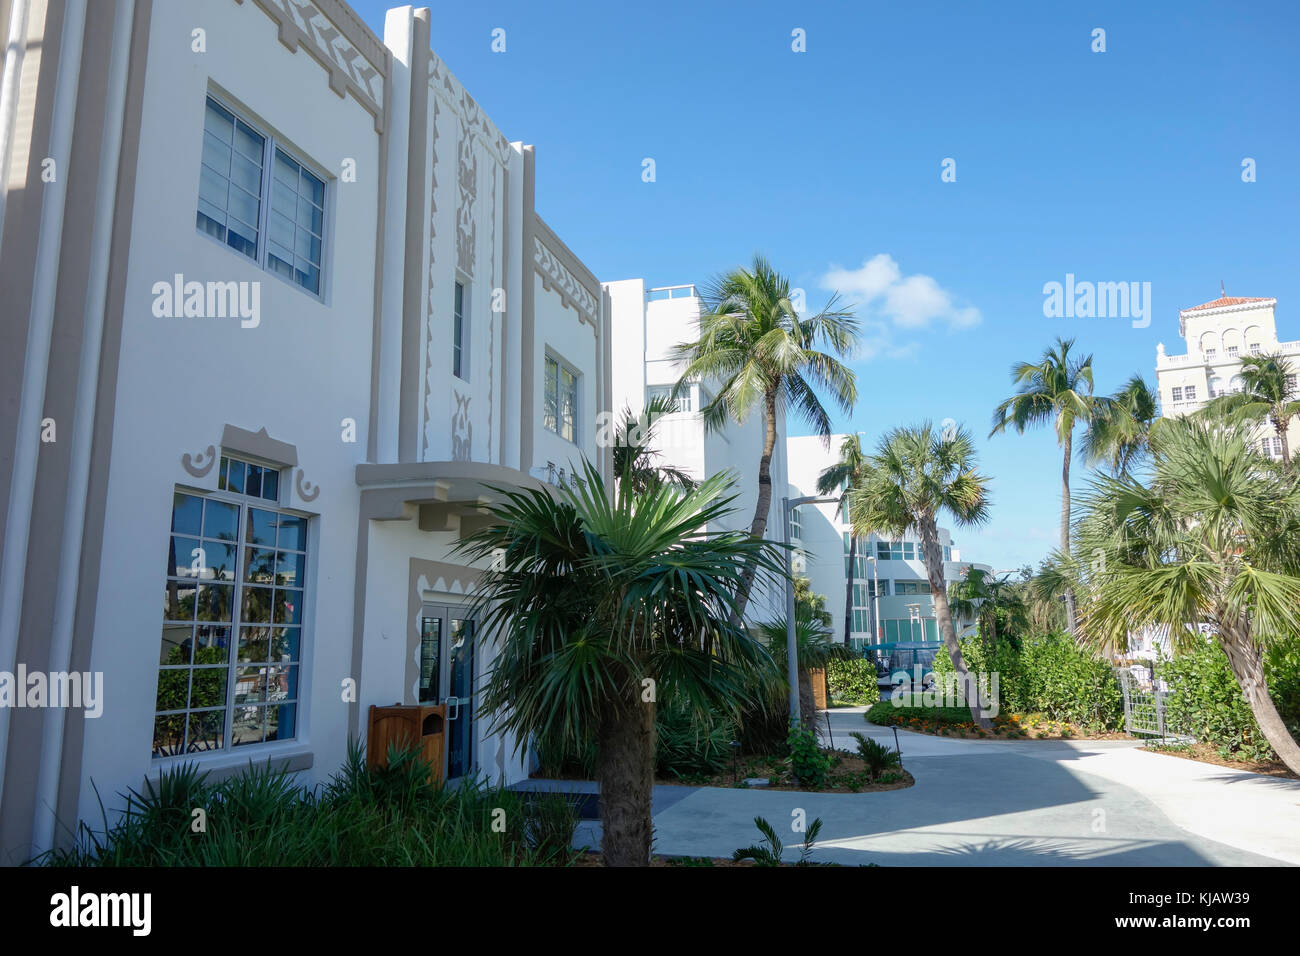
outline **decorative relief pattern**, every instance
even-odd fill
[[[425,425],[421,458],[428,461],[429,435],[429,424],[432,418],[432,400],[434,384],[434,327],[436,279],[435,268],[435,245],[437,233],[437,190],[438,184],[437,147],[439,107],[436,96],[432,102],[432,110],[430,159],[431,169],[427,280],[427,292],[425,330],[426,347],[425,352],[424,385]]]
[[[320,491],[319,486],[305,480],[305,471],[300,468],[296,470],[295,483],[297,494],[300,500],[304,502],[313,502],[318,496]]]
[[[341,95],[350,88],[370,107],[378,127],[382,120],[385,91],[385,55],[382,45],[373,43],[364,25],[357,20],[342,31],[315,5],[307,0],[257,0],[258,5],[280,25],[280,40],[293,50],[304,41],[330,73],[330,87]],[[328,5],[332,9],[337,9],[340,15],[351,15],[346,3]],[[363,50],[347,36],[345,32],[362,39]]]
[[[463,395],[453,389],[452,393],[455,401],[455,409],[452,414],[451,421],[452,449],[452,461],[472,461],[472,422],[470,418],[470,406],[471,396]]]
[[[431,87],[463,121],[465,129],[479,138],[498,163],[504,166],[508,164],[510,149],[509,142],[494,125],[481,108],[435,53],[431,54],[429,64]]]
[[[598,314],[598,305],[595,297],[559,260],[538,237],[534,236],[534,261],[538,271],[542,275],[544,287],[548,289],[555,288],[560,292],[565,301],[576,309],[581,317],[596,326]]]
[[[475,220],[474,203],[477,197],[478,159],[466,124],[463,119],[460,124],[461,132],[458,147],[458,166],[457,177],[459,201],[457,212],[457,227],[456,244],[458,269],[470,278],[474,276],[477,224]]]
[[[198,478],[204,477],[212,470],[217,458],[215,445],[210,445],[202,452],[193,456],[188,452],[182,455],[181,460],[182,467],[192,476]]]

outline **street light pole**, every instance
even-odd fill
[[[808,496],[791,499],[787,496],[782,498],[782,525],[787,575],[785,584],[787,619],[787,677],[789,684],[789,714],[792,727],[801,725],[798,683],[797,647],[795,620],[795,604],[793,574],[793,556],[791,546],[791,518],[793,509],[805,504],[838,503],[840,498]]]

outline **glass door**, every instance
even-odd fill
[[[445,778],[452,781],[474,771],[474,698],[476,674],[475,669],[475,623],[461,607],[427,604],[422,607],[420,622],[420,677],[418,691],[420,703],[444,703],[447,708],[445,739]]]

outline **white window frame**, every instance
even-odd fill
[[[458,275],[453,285],[452,320],[452,375],[463,381],[469,382],[470,341],[470,284]],[[461,304],[458,312],[455,300],[457,290],[460,290]],[[459,346],[456,342],[458,331],[460,339]]]
[[[319,165],[306,159],[303,153],[268,131],[268,127],[252,118],[251,114],[214,89],[208,89],[205,94],[203,107],[204,119],[202,126],[205,135],[207,103],[210,99],[263,138],[263,151],[261,168],[262,180],[259,192],[257,251],[255,257],[250,257],[195,225],[195,231],[205,239],[246,261],[318,301],[325,302],[328,276],[329,233],[332,223],[330,208],[332,193],[330,178]],[[321,230],[321,252],[319,288],[315,291],[269,267],[267,260],[269,249],[268,236],[274,175],[274,156],[277,148],[322,183]],[[199,177],[201,178],[203,164],[201,151]],[[198,196],[196,191],[195,205],[196,215],[198,211]]]
[[[308,737],[306,725],[310,689],[309,674],[309,636],[314,628],[312,613],[314,596],[311,579],[315,558],[316,525],[311,514],[285,507],[277,501],[224,490],[209,490],[177,485],[172,488],[173,496],[178,494],[235,505],[239,510],[237,519],[231,601],[229,657],[225,668],[226,674],[222,747],[210,750],[158,755],[153,752],[154,720],[160,716],[182,716],[187,721],[191,714],[218,711],[216,707],[191,709],[188,704],[183,711],[156,711],[156,685],[150,728],[152,765],[163,766],[170,762],[229,758],[233,756],[298,746]],[[300,552],[303,559],[303,579],[300,590],[302,610],[298,625],[299,639],[297,659],[291,663],[297,670],[296,696],[290,701],[294,706],[294,732],[292,736],[235,746],[231,740],[237,706],[257,706],[264,710],[269,709],[270,701],[249,705],[235,705],[234,698],[237,690],[239,670],[272,665],[238,660],[240,629],[246,625],[241,621],[246,553],[249,549]],[[302,550],[254,545],[244,539],[246,517],[250,507],[304,520],[306,541]],[[275,463],[236,453],[227,453],[223,448],[221,457],[280,471],[279,494],[283,501],[286,470]],[[167,537],[169,545],[171,537],[203,537],[171,530],[170,507]],[[167,668],[192,673],[197,669],[192,658],[190,665]],[[154,670],[159,682],[165,666],[155,659]],[[171,576],[164,574],[164,587]],[[224,627],[227,622],[210,622]],[[165,613],[159,623],[166,624]]]
[[[548,349],[545,354],[542,382],[543,388],[542,414],[544,427],[561,439],[576,445],[580,432],[582,384],[582,376],[574,367],[557,354]],[[562,371],[568,371],[573,379],[573,420],[572,425],[573,437],[569,438],[564,435],[564,427],[562,415],[562,405],[560,400],[562,376]],[[556,385],[555,404],[556,412],[554,429],[546,423],[545,409],[547,397],[546,390],[546,366],[553,363],[556,367]]]

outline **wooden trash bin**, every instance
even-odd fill
[[[389,746],[408,748],[415,744],[421,750],[423,759],[430,763],[433,768],[429,783],[440,783],[443,779],[443,758],[445,750],[446,705],[405,705],[396,704],[389,706],[370,706],[367,751],[367,765],[371,768],[387,766]]]

